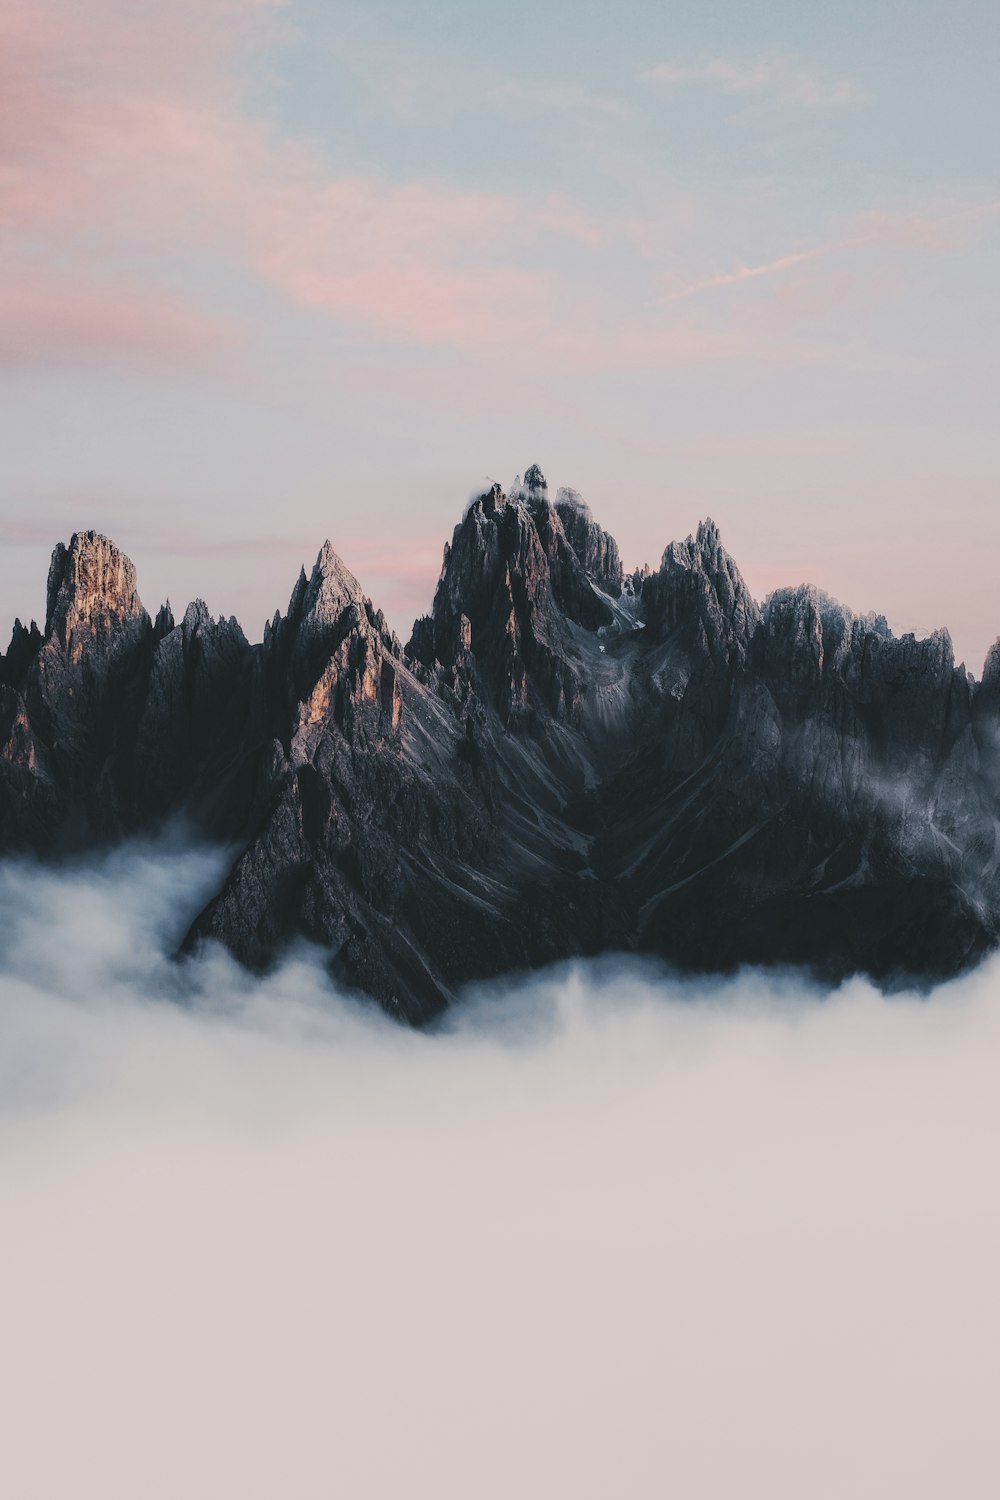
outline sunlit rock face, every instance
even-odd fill
[[[780,591],[758,606],[710,520],[665,550],[659,568],[624,572],[617,546],[573,491],[550,492],[535,464],[506,493],[496,484],[470,503],[446,550],[431,613],[417,621],[405,649],[328,541],[256,645],[197,600],[177,622],[166,604],[151,621],[139,598],[133,565],[103,536],[80,532],[52,555],[44,631],[17,622],[0,668],[0,845],[48,853],[93,846],[180,816],[235,850],[229,875],[192,926],[188,944],[216,938],[248,964],[265,967],[296,937],[321,944],[337,977],[413,1022],[434,1016],[462,982],[608,949],[653,952],[691,969],[726,969],[744,962],[792,962],[836,977],[861,968],[885,982],[955,973],[994,944],[1000,925],[1000,645],[990,655],[981,685],[955,664],[947,632],[897,639],[880,616],[857,616],[810,586]]]
[[[117,701],[151,642],[152,625],[138,595],[134,565],[107,539],[93,532],[74,534],[68,547],[56,546],[49,571],[45,633],[27,678],[27,700],[33,721],[50,726],[56,755],[79,778],[86,779],[93,759],[104,754],[103,736],[110,718],[116,717]]]
[[[48,576],[45,632],[16,625],[4,669],[6,684],[0,730],[6,740],[1,752],[9,790],[0,809],[0,828],[12,843],[32,846],[116,836],[125,829],[119,788],[106,773],[124,724],[132,683],[145,669],[152,644],[152,625],[138,595],[134,566],[109,540],[94,532],[75,533],[68,546],[56,546]]]
[[[81,665],[85,656],[91,665],[120,656],[150,625],[138,595],[134,565],[106,538],[92,531],[74,534],[68,547],[56,544],[48,577],[45,637],[47,650],[64,652],[69,665]]]

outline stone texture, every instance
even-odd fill
[[[618,597],[622,591],[624,577],[617,542],[595,522],[589,508],[576,491],[563,487],[557,494],[555,509],[566,536],[582,568],[606,592]]]

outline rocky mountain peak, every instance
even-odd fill
[[[1000,724],[1000,638],[991,647],[986,655],[981,682],[974,688],[977,716],[990,722],[991,749],[998,774],[998,784],[1000,784],[1000,735],[997,731]]]
[[[186,637],[192,635],[198,630],[212,624],[211,616],[206,602],[199,598],[189,603],[182,618],[181,627]]]
[[[709,517],[699,522],[694,534],[689,536],[682,542],[671,542],[665,550],[661,562],[661,569],[669,563],[686,570],[699,571],[707,574],[719,571],[730,572],[735,566],[722,545],[720,532],[717,524]]]
[[[166,600],[160,607],[155,618],[153,628],[154,641],[158,642],[175,629],[175,621],[170,601]]]
[[[523,487],[529,496],[542,496],[547,494],[547,482],[538,464],[532,463],[525,471],[523,481]]]
[[[760,618],[760,610],[749,591],[736,564],[722,545],[719,529],[713,520],[706,518],[684,542],[672,542],[664,552],[659,571],[645,580],[642,590],[642,604],[651,638],[664,638],[679,627],[698,627],[711,657],[731,663],[744,658]]]
[[[593,521],[591,508],[582,495],[571,487],[563,486],[558,489],[555,503],[557,511],[562,515],[578,515],[587,521]]]
[[[26,722],[31,725],[30,761],[38,795],[46,799],[50,785],[69,798],[80,829],[89,820],[106,833],[120,829],[117,793],[97,790],[107,769],[116,730],[131,714],[135,693],[140,691],[153,643],[153,627],[138,595],[134,565],[109,539],[94,531],[75,532],[68,545],[58,544],[54,550],[48,577],[45,637],[38,646],[22,642],[20,655],[28,658],[20,685]]]
[[[93,531],[74,533],[68,547],[58,543],[53,553],[48,579],[45,637],[56,642],[76,661],[86,652],[102,654],[135,635],[137,629],[148,625],[149,621],[138,594],[134,565],[109,539]]]
[[[470,504],[446,549],[432,615],[417,622],[408,647],[409,655],[430,669],[437,663],[451,671],[465,661],[475,666],[484,695],[506,716],[529,712],[536,697],[558,713],[570,712],[580,692],[579,672],[570,661],[569,621],[593,631],[612,622],[613,612],[599,591],[607,584],[608,548],[601,545],[599,527],[590,550],[605,569],[600,578],[591,576],[547,496],[546,482],[535,464],[506,497],[497,484]],[[582,518],[583,530],[594,524]],[[581,537],[579,551],[588,556]]]
[[[855,617],[852,611],[812,583],[780,588],[772,592],[765,601],[762,612],[765,628],[772,632],[787,628],[796,630],[801,623],[810,634],[822,634],[824,629],[831,635],[841,637],[849,631]]]
[[[818,671],[842,670],[850,658],[859,658],[863,652],[883,659],[909,663],[940,678],[947,678],[956,666],[950,632],[941,627],[922,639],[910,633],[895,637],[883,615],[873,613],[857,614],[816,586],[804,584],[774,591],[763,604],[761,640],[779,644],[783,658],[811,656]]]
[[[574,489],[560,488],[556,496],[555,510],[569,543],[582,566],[603,591],[616,597],[621,594],[623,585],[623,570],[617,544],[612,536],[597,524],[587,503]]]
[[[15,618],[11,639],[6,655],[0,658],[0,682],[20,688],[30,665],[37,655],[42,643],[42,637],[34,620],[31,621],[30,627],[25,627],[19,618]]]
[[[784,704],[789,695],[801,690],[812,691],[820,678],[842,673],[850,654],[855,634],[855,618],[850,610],[812,584],[778,589],[766,599],[762,613],[762,627],[754,648],[758,666],[769,682],[777,701]]]
[[[328,539],[320,550],[309,577],[301,570],[285,617],[277,616],[264,630],[265,675],[270,683],[272,721],[283,739],[292,738],[294,755],[310,755],[332,721],[345,736],[359,730],[371,706],[380,706],[393,730],[399,726],[400,702],[395,662],[403,649]]]
[[[302,617],[322,626],[336,623],[348,607],[363,605],[365,597],[360,585],[333,547],[330,541],[326,539],[318,555],[303,595],[301,606]]]
[[[990,647],[985,660],[982,677],[982,687],[984,688],[988,685],[1000,695],[1000,638]]]

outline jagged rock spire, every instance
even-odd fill
[[[570,713],[581,692],[582,676],[568,643],[568,620],[594,631],[613,622],[613,612],[601,592],[608,582],[604,576],[592,578],[567,535],[557,510],[547,500],[545,480],[536,464],[527,469],[524,483],[504,499],[496,484],[469,506],[447,549],[431,615],[417,622],[407,649],[412,657],[430,669],[437,663],[451,670],[470,651],[487,697],[503,715],[516,717],[529,713],[534,695],[552,712]]]
[[[623,570],[617,544],[613,537],[596,523],[588,505],[576,491],[568,488],[560,488],[556,496],[555,509],[567,538],[583,568],[604,591],[616,597],[621,594],[623,583]]]
[[[734,662],[744,659],[761,614],[733,559],[722,545],[718,527],[710,517],[700,523],[695,534],[682,542],[673,542],[665,549],[659,570],[645,581],[642,591],[643,608],[651,637],[664,638],[676,628],[700,628],[710,657],[717,661]]]
[[[538,464],[533,463],[524,471],[523,486],[529,496],[541,497],[547,494],[547,482]]]
[[[136,624],[149,623],[138,594],[134,564],[109,539],[93,531],[74,533],[68,547],[58,543],[53,553],[48,579],[45,637],[55,641],[72,654],[84,650],[103,652],[133,635]]]
[[[302,597],[301,616],[320,626],[335,623],[347,608],[363,604],[365,596],[358,581],[327,539],[320,550]]]

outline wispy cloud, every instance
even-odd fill
[[[812,250],[792,253],[763,264],[751,266],[740,266],[732,271],[715,275],[693,283],[674,293],[669,300],[683,300],[706,291],[733,285],[782,272],[804,263],[817,260],[830,253],[833,247],[820,247]]]
[[[844,236],[810,248],[785,254],[764,262],[750,265],[738,265],[735,269],[696,280],[669,293],[666,301],[682,301],[703,293],[782,274],[842,253],[866,248],[887,247],[936,252],[947,251],[963,230],[1000,216],[1000,201],[989,201],[945,212],[931,213],[872,212],[860,216]]]
[[[392,337],[439,344],[511,347],[531,336],[541,345],[556,326],[547,274],[516,254],[516,230],[527,221],[549,244],[594,242],[594,230],[578,209],[540,193],[527,196],[471,191],[441,183],[331,174],[313,145],[278,134],[269,116],[246,110],[236,61],[270,28],[270,6],[210,0],[202,11],[184,2],[177,10],[131,14],[114,0],[96,0],[84,17],[64,0],[15,1],[3,21],[0,66],[0,114],[5,128],[0,156],[0,266],[6,289],[0,304],[0,360],[9,365],[83,357],[88,347],[95,360],[159,344],[167,354],[197,357],[218,333],[217,318],[191,291],[186,309],[157,291],[167,261],[183,254],[235,266],[288,300]],[[41,244],[53,296],[39,299],[34,262]]]
[[[856,80],[823,73],[791,55],[776,54],[746,58],[722,55],[685,63],[665,62],[646,69],[641,75],[646,82],[668,88],[703,86],[730,95],[751,97],[769,101],[777,105],[815,111],[853,107],[868,102],[870,95]]]
[[[732,245],[733,194],[693,193],[629,155],[635,178],[613,212],[547,188],[470,188],[444,178],[401,180],[390,172],[333,170],[316,142],[282,129],[253,86],[273,40],[281,7],[252,0],[179,0],[175,7],[130,7],[121,0],[92,0],[85,14],[69,0],[8,0],[0,33],[0,368],[107,361],[196,365],[237,336],[236,319],[247,318],[247,334],[295,308],[378,340],[435,346],[514,365],[529,348],[535,362],[588,371],[724,360],[744,352],[752,338],[668,307],[700,293],[790,273],[844,248],[851,238],[812,247],[809,223],[786,228],[788,253],[755,255],[733,266],[698,260],[712,247]],[[823,74],[788,56],[658,64],[644,76],[661,87],[710,86],[735,97],[812,109],[845,106],[865,97],[856,82]],[[543,85],[481,71],[452,85],[498,109],[559,111],[579,130],[586,114],[607,121],[620,104],[565,78]],[[395,57],[364,54],[354,60],[394,93]],[[944,234],[942,226],[896,215],[891,232],[911,238]],[[751,187],[738,189],[739,221],[758,226],[763,210]],[[853,224],[854,238],[891,233],[887,220]],[[672,284],[663,296],[660,267],[668,269]],[[418,87],[415,101],[443,93]],[[222,285],[232,304],[208,292]],[[768,217],[768,241],[781,224]]]

